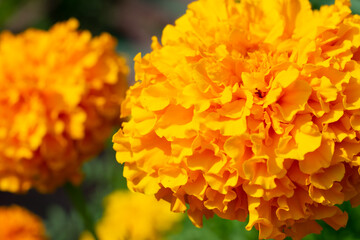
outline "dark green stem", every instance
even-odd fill
[[[94,221],[91,215],[88,210],[84,196],[82,190],[78,187],[70,183],[66,183],[64,187],[65,190],[73,205],[81,217],[85,227],[93,236],[95,240],[99,240],[96,234],[94,225]]]

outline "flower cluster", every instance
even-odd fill
[[[125,94],[126,84],[125,77],[128,71],[125,60],[117,55],[115,50],[116,40],[108,34],[103,34],[93,39],[89,31],[77,31],[78,24],[77,20],[71,19],[66,22],[57,24],[48,31],[30,29],[16,36],[6,31],[0,34],[0,168],[0,191],[22,192],[34,187],[43,192],[50,191],[67,181],[78,183],[81,179],[80,166],[86,160],[100,151],[106,138],[110,135],[114,124],[119,124],[120,103]]]
[[[165,201],[156,201],[153,197],[127,191],[119,191],[112,192],[107,198],[106,197],[104,214],[101,220],[96,224],[96,233],[100,240],[112,240],[116,239],[121,240],[131,239],[142,240],[155,240],[164,239],[164,234],[175,226],[176,223],[182,219],[182,214],[174,213],[169,210],[168,205]],[[82,240],[93,240],[92,235],[88,232],[84,232],[80,238]]]
[[[9,240],[43,240],[47,239],[46,234],[45,228],[40,218],[27,210],[21,207],[13,205],[9,207],[0,207],[0,239]]]
[[[186,211],[196,226],[201,226],[203,216],[210,217],[215,214],[223,218],[244,221],[249,215],[248,229],[254,227],[259,230],[259,238],[283,239],[288,235],[298,240],[309,233],[320,232],[321,228],[315,220],[323,220],[335,229],[346,225],[348,215],[335,206],[349,200],[355,205],[359,203],[360,177],[359,173],[360,155],[360,16],[351,14],[350,0],[336,0],[334,5],[324,6],[319,10],[313,11],[308,0],[262,0],[199,0],[190,4],[186,13],[176,21],[175,26],[169,25],[164,29],[160,44],[154,36],[152,46],[153,51],[142,58],[140,54],[135,57],[136,84],[131,87],[123,104],[122,117],[132,116],[113,138],[118,162],[125,163],[124,172],[130,189],[148,194],[152,194],[171,203],[171,211],[180,212]]]

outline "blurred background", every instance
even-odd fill
[[[133,65],[132,59],[139,52],[146,53],[150,51],[151,37],[155,35],[160,37],[162,29],[168,24],[173,24],[176,18],[185,13],[186,7],[192,0],[0,0],[0,31],[7,30],[16,33],[21,32],[30,27],[42,29],[47,29],[55,23],[74,17],[80,21],[80,29],[88,29],[95,35],[107,31],[118,39],[118,49],[128,60],[129,66]],[[18,204],[25,207],[39,215],[44,219],[50,238],[56,240],[75,240],[84,229],[81,220],[73,209],[63,189],[59,189],[52,194],[42,195],[33,190],[23,195],[15,195],[8,193],[0,192],[0,205]],[[93,218],[100,219],[103,209],[102,201],[104,196],[116,189],[126,189],[126,182],[122,175],[122,166],[116,162],[110,138],[102,154],[85,164],[83,169],[85,176],[85,180],[82,186]],[[196,229],[185,216],[183,222],[173,231],[168,234],[168,238],[173,240],[188,239],[192,240],[201,239],[214,240],[257,239],[256,231],[247,232],[243,227],[247,224],[234,221],[228,221],[216,217],[204,222],[204,228]],[[340,208],[349,210],[350,214],[347,228],[339,231],[335,231],[324,225],[324,232],[320,235],[311,235],[305,238],[308,240],[317,239],[343,239],[347,240],[354,239],[360,239],[360,228],[356,225],[360,220],[360,208],[350,210],[350,205],[346,203]],[[335,1],[327,0],[312,0],[313,8],[317,9],[324,4],[331,4]],[[360,0],[352,0],[352,9],[354,13],[360,13]],[[133,72],[129,78],[130,85],[133,81]]]

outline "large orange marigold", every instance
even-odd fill
[[[313,11],[308,0],[199,0],[189,5],[187,13],[176,21],[175,26],[168,25],[163,32],[161,44],[154,38],[151,53],[144,56],[139,55],[135,57],[136,84],[131,87],[123,104],[122,117],[132,116],[113,139],[118,161],[125,164],[124,175],[128,180],[128,186],[136,191],[155,195],[170,202],[172,211],[186,211],[195,225],[201,226],[203,216],[210,217],[215,213],[223,218],[243,221],[249,216],[248,229],[254,227],[260,231],[259,237],[281,239],[291,235],[296,240],[309,233],[320,232],[321,228],[315,221],[321,219],[336,229],[346,224],[347,215],[336,206],[350,199],[354,205],[359,203],[360,179],[359,171],[360,159],[360,15],[351,15],[350,1],[338,0],[332,6],[324,6],[318,11]]]
[[[34,187],[43,192],[51,190],[69,180],[75,183],[80,181],[81,177],[79,169],[82,163],[101,150],[105,139],[110,135],[114,124],[118,123],[120,104],[125,92],[126,86],[125,76],[128,70],[124,59],[115,53],[116,41],[107,33],[93,39],[89,31],[77,31],[78,23],[74,18],[66,22],[57,24],[48,31],[30,29],[20,34],[16,35],[6,32],[0,33],[0,190],[15,192],[22,192]]]
[[[27,210],[19,206],[14,205],[7,207],[0,207],[0,239],[7,240],[43,240],[47,239],[46,234],[45,228],[40,218]]]

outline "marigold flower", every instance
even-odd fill
[[[155,36],[152,45],[153,51],[142,58],[140,54],[135,57],[136,84],[131,87],[123,104],[122,117],[132,117],[113,138],[118,162],[125,163],[124,172],[130,189],[148,194],[153,194],[159,199],[165,199],[170,202],[172,211],[179,212],[187,211],[190,218],[196,226],[201,226],[203,216],[210,217],[215,214],[223,218],[244,221],[249,215],[248,230],[254,227],[259,230],[259,238],[284,239],[287,235],[299,240],[308,233],[317,233],[322,230],[315,220],[323,220],[337,230],[346,224],[347,215],[336,206],[350,199],[355,206],[359,203],[360,177],[359,172],[360,156],[360,16],[351,14],[349,0],[337,0],[334,5],[324,6],[318,11],[313,11],[308,0],[199,0],[189,5],[187,12],[172,25],[165,27],[160,44]]]
[[[128,239],[145,240],[155,240],[164,239],[164,234],[173,228],[175,224],[181,220],[183,215],[178,213],[174,213],[170,211],[167,203],[161,200],[157,202],[153,197],[127,191],[118,190],[110,194],[105,200],[105,208],[103,218],[96,224],[96,233],[98,236],[99,240],[124,240]],[[81,235],[80,240],[93,240],[92,236],[89,232],[85,232]]]
[[[19,206],[13,205],[14,206],[4,207],[5,206],[0,207],[0,239],[9,240],[43,240],[47,239],[46,234],[45,228],[40,218],[36,215],[30,212],[24,208]]]
[[[83,162],[96,154],[102,149],[104,141],[111,133],[113,125],[119,122],[119,116],[120,102],[125,94],[126,84],[125,77],[128,71],[124,58],[118,56],[115,51],[116,43],[115,39],[108,34],[103,34],[93,39],[89,31],[77,31],[78,24],[77,20],[71,19],[66,22],[57,24],[48,31],[30,29],[16,36],[6,31],[0,34],[0,87],[1,91],[0,108],[0,191],[22,192],[34,187],[43,192],[50,191],[68,180],[74,183],[81,181],[80,167]]]

